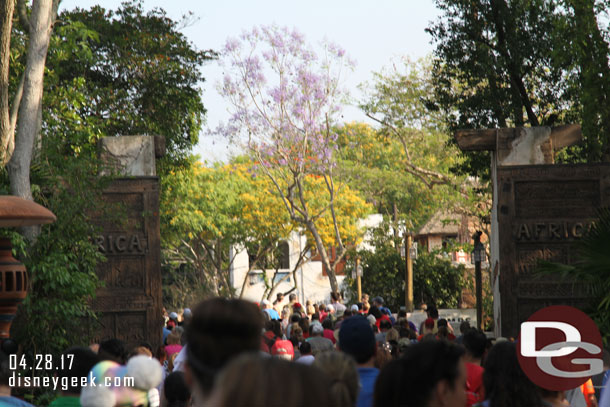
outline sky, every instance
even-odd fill
[[[361,96],[357,85],[372,80],[372,72],[377,72],[404,57],[414,60],[431,54],[433,50],[429,35],[424,31],[430,22],[438,19],[439,11],[434,7],[433,0],[314,0],[300,2],[281,0],[227,0],[208,2],[197,0],[143,0],[144,9],[163,8],[171,18],[178,19],[192,11],[194,19],[182,32],[199,49],[220,50],[229,36],[235,37],[254,26],[276,24],[282,26],[295,27],[304,34],[308,42],[315,44],[325,39],[332,41],[343,47],[356,62],[356,67],[345,83],[356,102]],[[202,85],[204,106],[208,109],[205,128],[213,129],[229,116],[227,112],[228,105],[216,91],[216,86],[222,78],[222,71],[216,62],[210,62],[201,69],[206,80]],[[212,162],[227,159],[230,155],[238,152],[238,148],[229,144],[221,138],[207,135],[204,129],[194,152],[205,161]],[[88,8],[97,4],[108,9],[116,9],[121,4],[120,0],[63,0],[59,9]],[[343,116],[345,121],[366,121],[365,115],[354,106],[346,106]]]

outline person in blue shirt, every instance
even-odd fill
[[[374,365],[377,347],[373,331],[367,319],[362,316],[353,316],[344,320],[340,326],[338,348],[345,353],[350,355],[356,360],[360,384],[360,391],[358,395],[356,407],[373,407],[373,395],[377,378],[379,371]]]
[[[263,311],[266,312],[269,316],[271,320],[280,320],[280,317],[278,313],[273,307],[270,301],[269,301],[265,299],[265,300],[262,301],[263,308],[264,306]]]

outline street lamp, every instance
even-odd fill
[[[483,232],[477,231],[473,236],[474,248],[471,254],[471,261],[475,266],[475,282],[476,292],[477,326],[479,329],[483,329],[482,312],[482,283],[481,262],[485,260],[486,257],[485,248],[480,239]]]

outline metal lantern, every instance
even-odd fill
[[[6,238],[0,238],[0,340],[9,338],[10,328],[17,311],[17,306],[27,297],[28,278],[25,266],[13,257],[10,239]],[[52,223],[57,219],[52,212],[40,205],[28,200],[13,196],[0,196],[0,227],[18,227]]]
[[[486,257],[486,254],[484,245],[479,241],[475,243],[474,248],[472,252],[471,253],[471,263],[474,264],[484,262]]]
[[[411,247],[409,250],[409,256],[412,260],[416,260],[418,255],[418,244],[417,242],[413,242]]]

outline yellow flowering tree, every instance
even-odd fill
[[[309,259],[305,256],[315,242],[301,226],[290,218],[278,193],[269,178],[257,174],[254,164],[246,159],[238,159],[229,164],[209,167],[197,162],[182,171],[172,173],[163,180],[164,191],[162,205],[162,238],[166,263],[170,266],[186,265],[196,276],[195,282],[204,286],[206,291],[215,295],[242,296],[247,282],[230,282],[230,270],[236,255],[241,248],[247,250],[250,259],[247,277],[253,269],[272,270],[274,276],[268,279],[264,273],[266,288],[264,296],[270,298],[283,280],[276,279],[279,268],[269,261],[277,252],[279,243],[288,239],[293,232],[305,233],[310,243],[304,246],[295,264],[291,264],[291,275]],[[352,189],[340,183],[337,187],[335,215],[337,219],[336,223],[346,246],[353,246],[361,240],[363,231],[358,228],[358,220],[370,212],[370,206]],[[330,213],[324,210],[322,196],[326,190],[325,180],[320,177],[310,176],[305,178],[308,193],[305,197],[313,211],[319,211],[320,235],[326,247],[335,245],[335,224]],[[241,285],[242,289],[236,292],[233,287]]]

